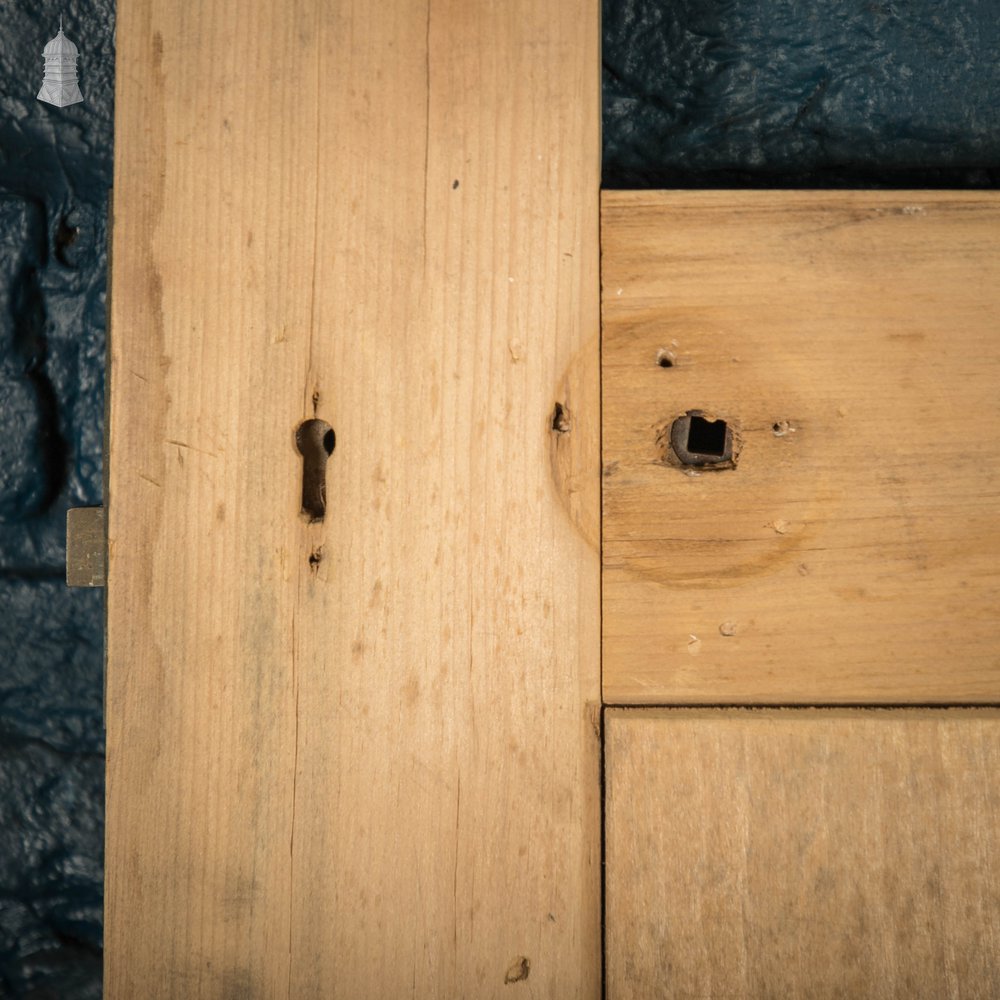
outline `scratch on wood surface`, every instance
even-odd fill
[[[839,230],[846,229],[880,219],[884,217],[884,211],[880,209],[875,209],[871,211],[850,213],[848,217],[841,217],[836,221],[810,228],[805,229],[790,235],[789,239],[805,239]]]
[[[167,444],[171,444],[183,449],[190,450],[213,457],[218,457],[218,453],[209,451],[180,440],[168,438],[164,440]]]
[[[598,702],[587,702],[585,706],[585,713],[589,724],[598,743],[602,738],[603,721],[602,714],[602,703]]]

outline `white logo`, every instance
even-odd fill
[[[78,85],[76,65],[78,56],[78,50],[75,44],[63,35],[61,15],[58,35],[48,42],[44,48],[45,73],[41,89],[36,98],[59,107],[63,107],[84,101],[83,96]]]

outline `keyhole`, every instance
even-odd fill
[[[335,446],[335,434],[329,424],[320,419],[310,419],[303,422],[298,428],[295,436],[296,446],[303,459],[302,502],[302,513],[308,516],[311,522],[321,521],[325,515],[326,503],[326,469],[327,461]]]

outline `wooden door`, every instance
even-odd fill
[[[592,0],[247,3],[140,0],[119,10],[108,503],[108,776],[105,988],[109,997],[593,997],[617,997],[992,996],[998,980],[997,715],[990,707],[997,700],[997,207],[993,198],[916,195],[614,194],[605,200],[602,341],[599,314],[599,10]]]
[[[112,295],[108,598],[106,992],[110,998],[392,997],[597,996],[600,990],[598,221],[599,70],[597,2],[319,2],[138,0],[119,9]],[[323,520],[304,507],[299,427],[316,418],[329,426],[307,447],[327,447]]]
[[[700,997],[989,998],[1000,993],[1000,720],[995,709],[944,707],[1000,702],[1000,203],[994,195],[929,192],[613,192],[605,195],[602,231],[603,319],[603,698],[613,706],[605,715],[607,985],[609,998]]]

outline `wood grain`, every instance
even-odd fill
[[[596,997],[600,991],[597,489],[599,479],[598,298],[599,51],[597,2],[298,1],[288,4],[136,0],[118,11],[109,511],[106,997],[121,998]],[[302,460],[294,445],[296,426],[315,415],[335,429],[323,522],[301,518]],[[573,414],[569,429],[552,430],[556,401]]]
[[[1000,701],[1000,198],[990,193],[900,192],[610,192],[603,196],[602,281],[604,697],[612,703],[984,703]],[[667,439],[673,419],[693,409],[724,419],[735,429],[740,449],[735,469],[684,469],[674,463]]]
[[[994,998],[1000,991],[1000,713],[991,709],[816,709],[764,710],[617,709],[607,711],[607,967],[609,1000],[806,998],[863,997],[873,1000]]]

